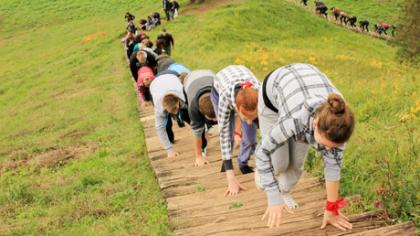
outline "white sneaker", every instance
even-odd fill
[[[282,196],[285,203],[290,209],[293,209],[298,207],[298,205],[294,200],[291,194],[289,193],[282,193]]]
[[[202,150],[202,156],[205,157],[206,157],[207,148],[204,148],[204,150]]]
[[[206,131],[209,136],[212,136],[217,134],[218,130],[217,125],[216,125],[212,126],[213,127],[207,129],[207,131]]]

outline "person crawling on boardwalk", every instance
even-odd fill
[[[160,73],[156,77],[152,82],[150,86],[150,90],[154,106],[155,116],[155,123],[156,131],[161,142],[167,152],[167,155],[170,159],[179,155],[180,154],[173,149],[173,144],[175,140],[174,134],[172,130],[172,117],[177,120],[179,126],[184,127],[186,123],[190,124],[191,122],[188,111],[187,101],[181,81],[176,72],[167,70]],[[202,136],[202,142],[206,142],[205,136]]]
[[[174,64],[169,65],[168,70],[173,71],[177,73],[179,78],[181,81],[181,83],[183,83],[185,78],[190,72],[190,70],[188,68],[181,64],[177,63],[172,63]]]
[[[158,73],[162,72],[166,70],[168,70],[169,66],[175,63],[175,61],[169,56],[165,53],[161,53],[163,54],[158,55],[157,60],[157,71]]]
[[[134,53],[133,51],[133,53],[130,58],[130,64],[129,64],[133,79],[134,79],[136,83],[138,79],[138,71],[141,67],[146,66],[152,68],[155,72],[157,65],[155,54],[143,49],[142,49]]]
[[[188,105],[188,111],[191,122],[190,124],[195,138],[195,148],[196,156],[194,164],[196,166],[202,166],[209,163],[206,159],[207,141],[206,133],[213,125],[217,124],[217,120],[211,100],[211,91],[215,76],[213,72],[209,70],[197,70],[191,72],[184,80],[184,90],[187,97]]]
[[[299,180],[304,170],[304,161],[310,145],[314,146],[322,155],[324,163],[324,175],[326,182],[327,201],[321,228],[325,228],[327,224],[331,224],[341,230],[351,229],[352,225],[346,217],[340,213],[340,208],[345,205],[344,199],[339,197],[340,175],[342,165],[344,146],[354,131],[355,121],[353,113],[344,100],[342,96],[327,77],[314,66],[307,64],[292,64],[276,69],[265,78],[259,93],[258,114],[262,139],[256,150],[256,160],[257,170],[255,174],[255,180],[257,187],[264,190],[267,194],[268,206],[263,218],[268,220],[268,227],[278,227],[282,220],[283,214],[298,206],[290,193],[292,189]]]
[[[236,178],[233,172],[232,158],[233,152],[234,135],[235,127],[235,113],[239,114],[242,131],[242,139],[237,160],[239,168],[244,175],[253,172],[253,169],[248,165],[248,161],[255,150],[256,143],[257,117],[257,110],[259,81],[251,71],[244,66],[238,65],[233,65],[225,68],[220,71],[216,75],[211,93],[211,99],[218,122],[220,133],[221,156],[223,161],[222,172],[226,171],[228,186],[225,196],[235,196],[242,190],[246,189]]]
[[[150,85],[150,90],[154,106],[155,118],[155,125],[157,134],[162,144],[167,152],[167,157],[172,158],[178,156],[178,152],[174,151],[172,144],[174,143],[175,139],[172,129],[172,122],[171,115],[175,115],[180,119],[189,121],[185,95],[184,95],[182,83],[176,75],[169,73],[164,73],[166,74],[157,75]]]
[[[152,98],[150,92],[150,85],[153,80],[155,76],[153,71],[150,67],[146,66],[144,66],[139,69],[138,74],[137,84],[139,95],[140,103],[142,107],[146,107],[150,105],[151,105]]]

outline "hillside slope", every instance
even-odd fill
[[[140,3],[115,0],[104,3],[97,1],[57,1],[53,4],[45,0],[30,1],[0,0],[0,107],[0,166],[0,234],[36,234],[71,235],[83,233],[164,235],[170,233],[164,204],[144,153],[144,141],[137,115],[135,96],[119,40],[125,28],[123,14],[129,9],[138,17],[160,9],[160,1],[147,0]],[[362,208],[355,211],[372,209],[378,200],[393,216],[403,220],[412,219],[419,223],[418,192],[419,163],[417,156],[419,152],[418,135],[419,86],[418,70],[396,63],[394,59],[395,50],[384,42],[360,35],[335,26],[290,3],[275,0],[255,1],[247,0],[225,5],[179,18],[164,26],[176,37],[175,59],[193,69],[207,68],[216,71],[232,63],[247,64],[261,79],[272,69],[293,62],[307,62],[315,65],[325,72],[342,92],[357,115],[358,121],[356,132],[348,146],[343,173],[343,195],[361,194],[363,198]],[[311,155],[308,160],[308,169],[317,174],[321,171],[320,160]],[[68,156],[68,160],[55,162],[57,156]],[[52,159],[51,163],[39,162],[46,157]],[[154,39],[158,29],[150,33]]]
[[[347,148],[342,178],[342,195],[362,194],[363,198],[362,210],[371,210],[381,206],[387,208],[391,217],[395,217],[402,220],[413,219],[419,224],[418,190],[420,186],[416,179],[420,176],[419,147],[419,131],[420,91],[419,70],[397,63],[395,59],[396,50],[385,42],[341,28],[309,13],[305,9],[286,1],[249,1],[227,4],[204,14],[190,15],[178,18],[176,21],[165,26],[176,38],[175,58],[193,69],[208,68],[217,71],[230,64],[245,64],[262,80],[268,72],[278,67],[295,62],[304,62],[316,65],[328,76],[344,95],[358,118],[356,131]],[[308,158],[307,167],[315,173],[322,174],[322,163],[312,155]],[[391,10],[381,11],[385,17]],[[154,30],[152,39],[159,32]]]
[[[159,8],[160,4],[153,0],[145,1],[142,8],[135,2],[125,1],[30,1],[0,0],[0,196],[0,235],[113,235],[117,234],[164,235],[169,234],[166,208],[153,173],[144,153],[144,138],[138,118],[135,95],[120,42],[125,12],[131,10],[144,14]]]
[[[327,0],[323,2],[325,2],[329,8],[334,7],[334,6],[344,10],[349,14],[357,16],[359,20],[363,19],[367,19],[371,22],[372,30],[373,28],[373,24],[380,22],[385,21],[391,24],[397,24],[399,19],[398,18],[401,12],[401,8],[404,0],[360,0],[356,1],[352,0]],[[310,5],[312,5],[312,3],[310,0]]]

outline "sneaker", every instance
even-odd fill
[[[202,150],[202,156],[205,157],[206,157],[206,155],[207,149],[205,148],[203,149]]]
[[[240,169],[243,175],[244,174],[253,173],[254,171],[250,166],[246,165],[245,165],[241,167],[240,168]]]
[[[207,134],[211,136],[213,135],[216,135],[217,134],[217,130],[219,130],[214,127],[217,125],[213,125],[215,126],[211,126],[209,129],[208,127]]]
[[[282,193],[282,196],[285,203],[290,209],[293,209],[298,207],[298,205],[294,200],[291,194],[289,193]]]
[[[176,116],[176,120],[179,128],[181,128],[185,127],[185,122],[178,116]]]

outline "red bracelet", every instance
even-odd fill
[[[234,135],[239,136],[241,138],[242,138],[242,134],[240,132],[236,131],[234,131]]]
[[[327,199],[326,204],[326,210],[331,212],[335,215],[338,215],[339,213],[340,208],[346,207],[348,205],[345,203],[345,199],[342,197],[343,198],[339,198],[334,202],[329,202]]]

